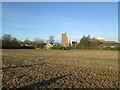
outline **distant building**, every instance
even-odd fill
[[[73,46],[77,45],[77,41],[75,40],[69,39],[69,43],[72,47]]]
[[[45,46],[46,49],[49,49],[53,47],[54,46],[50,43],[47,43]]]
[[[32,47],[34,45],[26,44],[21,44],[21,48],[23,46],[29,47]]]
[[[95,38],[102,42],[106,41],[105,40],[104,38],[99,37]]]
[[[21,48],[29,49],[33,49],[35,47],[33,45],[29,44],[21,44]]]
[[[67,34],[66,32],[62,34],[62,46],[64,47],[68,47],[69,46]]]

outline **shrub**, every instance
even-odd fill
[[[59,50],[64,48],[61,46],[53,46],[52,49],[59,49]]]

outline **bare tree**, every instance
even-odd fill
[[[11,34],[4,34],[2,37],[2,48],[18,48],[19,47],[18,44],[18,40],[10,35]]]
[[[49,43],[54,43],[54,36],[49,36]]]
[[[34,46],[37,48],[42,48],[44,43],[44,40],[40,38],[35,38],[33,42]]]

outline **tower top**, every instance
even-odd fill
[[[61,34],[66,35],[67,35],[67,32],[65,32]]]

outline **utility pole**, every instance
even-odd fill
[[[75,43],[75,51],[76,49],[76,41]]]

